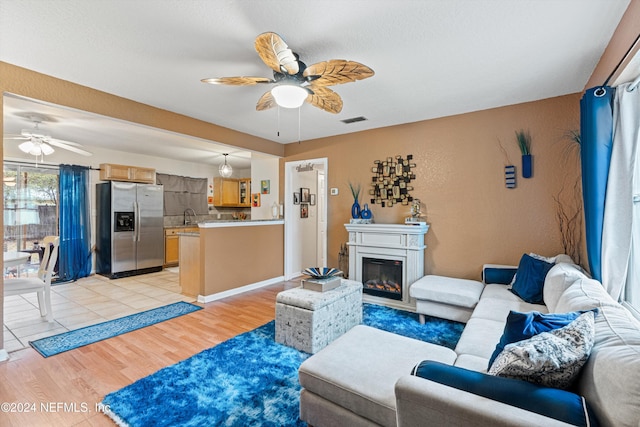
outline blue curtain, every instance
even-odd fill
[[[613,124],[613,111],[614,89],[609,86],[588,89],[580,102],[581,112],[580,132],[581,136],[581,164],[587,250],[588,260],[591,274],[596,280],[601,280],[601,254],[605,199],[607,180],[611,156]]]
[[[90,210],[89,168],[75,165],[60,165],[60,238],[59,261],[59,277],[61,281],[69,281],[88,276],[91,271],[91,243]]]

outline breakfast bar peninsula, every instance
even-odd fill
[[[198,302],[206,303],[283,280],[284,276],[284,219],[273,220],[217,221],[202,222],[198,224],[198,232],[179,233],[180,239],[180,263],[179,276],[183,294],[196,297]]]

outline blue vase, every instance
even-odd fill
[[[362,219],[371,219],[372,215],[372,213],[370,209],[368,208],[368,204],[364,203],[363,208],[361,211],[360,215]]]
[[[356,219],[360,218],[361,212],[360,206],[357,199],[356,199],[353,204],[351,210],[351,212],[352,218]]]
[[[529,155],[523,155],[522,158],[522,174],[523,178],[531,178],[532,176],[532,155],[528,154]]]

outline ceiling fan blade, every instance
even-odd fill
[[[80,144],[64,141],[53,139],[48,139],[45,143],[64,149],[86,156],[92,156],[92,153],[77,147],[81,145]]]
[[[3,139],[6,140],[26,140],[30,139],[29,137],[19,136],[3,136]]]
[[[341,97],[335,92],[325,87],[321,86],[315,87],[313,86],[309,88],[314,92],[306,97],[306,101],[312,105],[325,111],[335,114],[339,113],[342,110],[343,104]]]
[[[262,96],[259,100],[256,106],[256,110],[259,111],[263,111],[274,107],[277,106],[277,105],[274,98],[271,93],[271,91],[269,91],[262,95]]]
[[[351,82],[368,78],[374,75],[374,71],[370,68],[360,63],[354,61],[340,60],[333,59],[308,66],[302,75],[315,86],[329,86]]]
[[[210,78],[200,80],[204,83],[226,85],[239,86],[243,86],[254,85],[264,83],[274,83],[275,81],[271,79],[262,77],[241,77],[232,77]]]
[[[292,75],[299,73],[299,64],[296,55],[290,50],[285,42],[278,34],[271,32],[267,32],[259,35],[255,41],[255,48],[258,54],[265,64],[277,72]]]

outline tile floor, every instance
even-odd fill
[[[52,286],[52,309],[55,321],[49,323],[40,316],[36,293],[7,297],[4,301],[4,347],[9,353],[29,346],[28,342],[37,339],[121,317],[180,301],[194,302],[194,298],[180,294],[177,269],[167,269],[160,272],[141,275],[118,279],[110,279],[96,274],[74,282]]]

